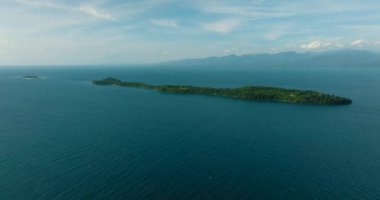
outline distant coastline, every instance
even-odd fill
[[[27,79],[33,79],[31,80],[41,79],[41,77],[36,75],[27,75],[22,78]]]
[[[317,52],[282,52],[273,54],[265,53],[257,54],[235,55],[234,54],[220,57],[212,57],[188,59],[166,62],[162,63],[165,65],[174,66],[206,67],[229,68],[237,69],[237,67],[244,68],[312,68],[376,68],[380,67],[380,55],[376,52],[361,50],[346,49],[344,50]]]
[[[264,101],[281,102],[304,104],[338,105],[344,105],[351,104],[352,100],[347,98],[323,93],[315,91],[305,90],[288,89],[275,87],[251,86],[247,86],[236,88],[222,88],[200,87],[185,85],[162,85],[158,86],[135,82],[124,82],[118,79],[112,78],[111,77],[105,79],[92,81],[93,85],[105,86],[109,86],[132,87],[153,90],[164,93],[187,94],[217,96],[246,100]]]

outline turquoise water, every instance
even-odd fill
[[[0,69],[0,199],[171,199],[380,199],[380,70],[307,69],[303,70],[204,70],[153,68],[119,68],[107,69],[97,68],[71,69]],[[263,85],[318,90],[352,98],[354,103],[348,106],[324,106],[242,101],[216,97],[164,94],[134,88],[100,87],[91,85],[90,80],[102,78],[112,76],[125,80],[146,82],[153,84],[188,84],[204,86],[227,87],[247,85]],[[41,80],[24,80],[19,76],[35,74],[47,77]]]

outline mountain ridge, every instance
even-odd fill
[[[235,55],[234,54],[220,57],[214,57],[187,59],[166,62],[162,64],[169,65],[194,66],[230,66],[253,67],[333,67],[350,67],[371,68],[380,67],[380,54],[374,52],[362,50],[352,50],[348,49],[346,50],[340,50],[321,52],[296,52],[292,51],[273,54],[265,53],[257,54]]]

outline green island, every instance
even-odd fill
[[[247,86],[236,88],[222,88],[200,87],[185,85],[152,85],[139,82],[124,82],[118,79],[110,78],[112,77],[101,80],[95,80],[91,82],[95,85],[104,86],[109,86],[132,87],[153,90],[164,93],[187,94],[217,96],[246,100],[264,101],[285,102],[289,103],[310,104],[339,105],[351,104],[353,101],[347,98],[318,92],[317,91],[289,89],[275,87],[253,86]]]
[[[22,78],[26,79],[40,79],[41,77],[34,75],[27,75]]]

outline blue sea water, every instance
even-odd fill
[[[118,68],[96,67],[74,67],[26,68],[0,69],[0,199],[115,199],[146,200],[163,199],[177,200],[184,199],[371,199],[380,199],[380,70],[372,69],[257,69],[233,70],[132,67]],[[353,100],[353,104],[346,106],[325,106],[243,101],[217,97],[165,94],[140,89],[94,86],[89,81],[110,76],[130,81],[137,81],[155,84],[187,84],[203,86],[228,87],[247,85],[263,85],[316,90],[348,97]],[[24,80],[22,75],[35,74],[47,77],[40,80]]]

